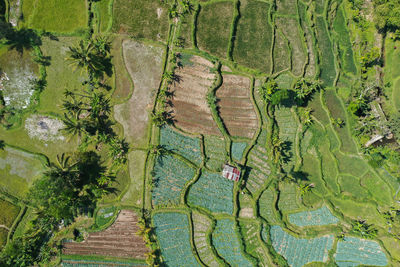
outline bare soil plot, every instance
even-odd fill
[[[217,90],[216,95],[218,99],[218,103],[220,115],[229,133],[233,136],[252,138],[258,127],[258,119],[252,102],[250,98],[250,79],[246,77],[235,75],[223,75],[223,85]]]
[[[146,140],[147,132],[147,127],[149,120],[149,113],[151,110],[154,97],[160,83],[162,72],[162,61],[164,52],[162,48],[151,45],[147,45],[131,40],[125,40],[122,45],[125,64],[134,84],[134,91],[128,102],[115,106],[115,119],[122,124],[124,128],[125,136],[128,141],[138,144],[142,143]]]
[[[63,254],[72,255],[70,254],[81,255],[98,255],[118,257],[124,257],[144,259],[145,255],[149,250],[145,245],[145,243],[142,238],[136,234],[140,230],[137,224],[138,220],[137,216],[133,211],[127,210],[121,210],[121,211],[116,220],[112,226],[103,231],[91,233],[89,235],[82,243],[72,242],[65,242],[63,245]]]
[[[183,67],[176,70],[175,74],[179,79],[179,81],[174,83],[170,90],[173,93],[171,110],[175,121],[176,126],[188,132],[193,133],[220,135],[219,129],[213,119],[210,108],[208,106],[206,99],[207,92],[212,85],[216,77],[215,73],[211,72],[213,65],[211,62],[198,56],[192,56],[188,58],[184,57]]]

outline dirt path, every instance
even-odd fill
[[[9,231],[10,230],[7,226],[3,225],[0,225],[0,228],[3,228]]]

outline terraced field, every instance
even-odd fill
[[[34,259],[24,265],[52,266],[43,253],[51,249],[57,254],[53,260],[62,266],[287,266],[293,267],[321,266],[400,266],[400,227],[399,134],[398,129],[400,96],[400,41],[395,31],[399,26],[377,29],[377,4],[395,1],[259,0],[111,0],[89,1],[0,0],[0,22],[12,23],[6,33],[0,35],[0,205],[4,211],[0,216],[0,249],[14,243],[38,234],[43,243],[31,249]],[[65,173],[79,171],[79,176],[89,169],[97,176],[84,177],[97,184],[81,188],[74,200],[85,199],[84,205],[67,212],[41,208],[44,203],[57,199],[57,195],[33,203],[31,189],[33,184],[43,190],[47,184],[35,183],[52,171],[65,176],[66,186],[77,187],[87,180],[73,179]],[[0,266],[20,266],[11,257],[4,254],[0,251]],[[98,159],[100,165],[83,168],[78,161]],[[224,171],[230,168],[239,176],[236,182]],[[380,135],[383,141],[368,145],[372,137]],[[43,225],[51,222],[56,222],[41,232]],[[31,252],[24,247],[27,260]],[[96,58],[104,52],[107,58]]]
[[[258,126],[258,119],[251,99],[250,86],[251,86],[249,78],[233,75],[223,75],[222,79],[223,81],[222,85],[217,90],[216,95],[218,99],[218,109],[221,117],[230,135],[235,136],[251,138],[253,137]]]

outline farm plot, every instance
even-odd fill
[[[34,8],[33,12],[30,17],[24,19],[29,21],[29,26],[36,29],[60,33],[67,33],[76,32],[79,30],[83,30],[87,26],[88,14],[85,1],[75,0],[37,0],[34,5],[32,4],[31,8]]]
[[[215,2],[202,5],[197,20],[196,30],[197,36],[197,47],[219,57],[224,57],[226,56],[230,40],[230,30],[233,18],[234,8],[234,3],[230,1],[224,2]]]
[[[223,165],[226,161],[227,156],[224,139],[222,137],[208,136],[204,136],[205,155],[207,159],[206,163],[206,167],[212,170],[219,171],[221,171]]]
[[[253,195],[260,191],[264,186],[271,172],[268,164],[268,160],[267,151],[265,147],[259,145],[255,145],[252,149],[249,154],[248,159],[248,163],[247,163],[250,168],[246,181],[246,187]]]
[[[218,254],[231,266],[253,266],[252,262],[248,259],[245,253],[243,252],[241,242],[235,230],[235,222],[230,219],[222,219],[218,220],[214,231],[212,234],[212,242]]]
[[[290,52],[288,44],[288,42],[285,38],[282,32],[278,30],[275,30],[275,37],[273,51],[273,73],[279,73],[290,69],[291,65],[290,62]]]
[[[304,66],[307,60],[307,56],[303,42],[301,38],[302,34],[304,34],[300,32],[300,26],[297,18],[279,17],[275,18],[275,23],[285,36],[288,41],[291,48],[291,60],[292,72],[295,76],[299,76],[303,74]],[[295,7],[296,2],[292,3]]]
[[[315,3],[315,10],[319,15],[323,14],[325,9],[325,5],[326,1],[324,0],[316,0]]]
[[[339,153],[335,153],[335,156],[338,162],[338,166],[340,174],[341,173],[348,174],[352,175],[356,177],[360,177],[362,176],[368,171],[369,167],[367,163],[361,158],[357,156],[351,155],[347,155],[337,152]]]
[[[199,256],[201,260],[206,266],[215,267],[220,266],[213,251],[212,251],[211,247],[208,242],[208,233],[211,229],[212,221],[208,217],[197,212],[193,211],[192,215],[193,227],[194,234],[193,241]]]
[[[95,3],[94,8],[98,24],[97,27],[100,32],[106,32],[111,28],[112,24],[112,7],[113,3],[111,3],[111,0],[100,0],[99,2]]]
[[[21,53],[14,49],[10,50],[2,49],[0,51],[0,64],[1,68],[0,73],[0,91],[2,92],[4,101],[6,107],[10,107],[19,110],[27,108],[30,104],[32,96],[35,93],[34,84],[35,79],[37,79],[38,65],[34,63],[28,51]]]
[[[241,218],[249,218],[253,219],[255,218],[253,204],[252,197],[248,194],[239,194],[239,204],[238,206],[240,207],[239,216]]]
[[[113,218],[119,213],[119,209],[118,209],[114,206],[110,206],[108,207],[100,208],[97,212],[95,218],[95,222],[98,227],[100,227],[108,223],[112,220],[116,218]]]
[[[61,264],[62,267],[104,267],[108,266],[117,267],[144,267],[149,266],[144,262],[132,262],[117,260],[105,260],[97,259],[99,260],[91,259],[64,259],[63,257]]]
[[[274,188],[270,187],[262,193],[258,201],[259,212],[260,216],[264,218],[266,220],[271,224],[273,224],[277,223],[275,212],[276,194]]]
[[[246,238],[244,239],[245,247],[245,252],[257,259],[260,265],[261,266],[265,267],[270,266],[268,261],[268,257],[264,250],[263,250],[261,241],[259,238],[260,232],[259,225],[256,223],[240,221],[239,224],[242,236]]]
[[[295,184],[289,183],[285,183],[280,185],[280,195],[278,205],[279,210],[287,212],[298,209],[299,205],[297,201],[297,187]]]
[[[332,214],[330,210],[325,206],[321,208],[316,210],[311,211],[307,211],[291,214],[288,216],[289,222],[296,225],[301,227],[308,226],[317,226],[333,224],[337,224],[340,220]]]
[[[182,68],[175,70],[175,75],[179,77],[179,81],[174,83],[171,86],[170,90],[173,94],[172,99],[172,107],[171,109],[176,126],[188,132],[195,133],[221,135],[216,123],[213,119],[210,108],[209,108],[206,100],[206,96],[209,89],[213,84],[216,77],[215,73],[210,70],[215,66],[211,62],[198,56],[194,56],[183,54],[181,58]]]
[[[192,34],[193,32],[193,24],[195,13],[195,12],[190,13],[192,14],[187,14],[184,16],[180,18],[179,36],[179,40],[184,48],[192,48],[193,46]]]
[[[286,15],[297,16],[297,1],[293,0],[281,0],[277,1],[277,13],[279,14]]]
[[[6,245],[7,241],[8,233],[9,231],[7,229],[3,228],[0,227],[0,249],[1,249]]]
[[[152,199],[153,205],[166,205],[170,204],[177,205],[180,203],[180,197],[186,183],[191,180],[194,176],[195,170],[190,167],[180,160],[174,157],[169,155],[165,155],[157,158],[155,166],[153,170],[154,175],[153,180],[154,186],[152,194]]]
[[[162,48],[152,45],[147,45],[131,40],[125,40],[122,44],[124,60],[127,69],[134,83],[134,91],[129,101],[115,106],[115,117],[123,126],[126,139],[138,145],[143,144],[147,139],[147,130],[152,103],[156,92],[159,86],[162,74],[162,64],[164,52]]]
[[[383,204],[390,204],[392,201],[392,195],[393,195],[390,188],[382,179],[382,178],[369,171],[361,178],[361,185],[365,187],[372,195],[376,200]]]
[[[223,77],[223,83],[216,92],[218,100],[219,113],[229,133],[234,136],[246,137],[251,139],[254,135],[258,127],[258,118],[251,99],[250,86],[250,79],[246,77],[235,75],[225,74]]]
[[[296,146],[296,134],[298,126],[295,118],[290,108],[285,107],[281,106],[281,107],[277,108],[275,112],[275,118],[277,122],[279,130],[279,137],[284,143],[285,149],[285,153],[288,159],[285,162],[283,168],[288,174],[294,166],[296,159],[296,152],[295,154]]]
[[[312,262],[326,262],[328,259],[328,251],[333,247],[334,237],[330,235],[309,239],[300,239],[293,236],[287,233],[279,226],[272,226],[270,232],[271,236],[272,244],[277,253],[281,254],[288,262],[289,266],[294,267],[301,267],[306,264]]]
[[[327,86],[332,86],[336,76],[335,62],[332,45],[327,28],[326,23],[323,17],[317,16],[316,19],[316,37],[318,41],[318,45],[320,52],[320,58],[322,59],[320,62],[320,77],[323,83]]]
[[[212,173],[204,170],[196,183],[192,185],[189,191],[188,198],[188,204],[199,206],[207,209],[213,212],[219,212],[231,214],[233,213],[233,188],[234,182],[229,180],[225,178],[219,173]]]
[[[350,40],[349,31],[346,24],[346,20],[344,12],[342,6],[337,9],[335,19],[333,24],[333,28],[336,33],[336,37],[338,42],[339,47],[338,50],[340,54],[341,66],[346,73],[350,73],[356,76],[357,72],[357,69],[355,65],[354,60],[352,45]]]
[[[308,18],[307,17],[306,8],[307,8],[305,4],[300,1],[298,1],[298,6],[301,25],[303,32],[304,32],[307,49],[308,57],[308,63],[305,70],[305,76],[310,77],[314,77],[316,72],[316,68],[317,54],[315,50],[314,42],[313,37],[313,33],[310,26],[310,22]]]
[[[271,73],[272,64],[271,51],[273,39],[273,30],[268,20],[270,5],[267,3],[259,1],[249,1],[241,1],[240,8],[240,18],[237,27],[236,34],[233,57],[238,63],[251,68],[260,70],[265,73]]]
[[[202,157],[200,140],[197,138],[187,136],[179,133],[168,126],[161,127],[160,141],[160,145],[166,149],[181,155],[192,162],[199,165],[202,161]]]
[[[168,213],[156,213],[153,217],[153,219],[155,230],[161,250],[161,254],[165,261],[166,266],[187,266],[189,267],[200,266],[195,257],[191,248],[190,239],[190,228],[188,218],[186,214],[174,212]]]
[[[63,254],[70,255],[97,255],[119,257],[125,257],[143,259],[145,258],[145,253],[149,252],[142,237],[136,234],[139,230],[139,226],[137,225],[138,219],[137,215],[132,210],[121,210],[115,222],[110,227],[103,231],[89,233],[88,237],[83,242],[79,243],[71,241],[63,243]]]
[[[337,180],[338,172],[335,160],[329,149],[329,140],[326,138],[323,139],[318,149],[320,153],[321,162],[321,166],[322,176],[327,185],[330,189],[332,192],[337,193],[340,191]],[[323,143],[324,139],[326,141]]]
[[[67,88],[71,90],[82,88],[82,82],[87,79],[86,75],[82,73],[78,70],[74,72],[73,69],[65,59],[68,57],[68,47],[73,46],[79,42],[79,38],[71,37],[57,37],[59,41],[48,38],[42,38],[43,45],[41,47],[44,55],[51,58],[51,67],[46,69],[47,77],[46,76],[47,85],[45,90],[40,95],[40,101],[39,112],[44,114],[47,113],[54,113],[62,115],[62,111],[60,107],[64,98],[64,90]]]
[[[141,38],[150,39],[156,41],[165,41],[168,33],[168,6],[166,3],[155,0],[122,0],[118,1],[114,1],[113,8],[113,22],[112,31],[119,33],[126,33],[131,35],[136,38],[143,39]]]
[[[20,211],[20,207],[12,203],[2,199],[0,199],[0,208],[2,212],[0,214],[0,228],[5,228],[9,229],[10,228],[17,217]]]
[[[41,158],[37,155],[26,152],[9,147],[7,147],[3,150],[0,150],[0,175],[3,179],[0,179],[0,185],[3,190],[12,195],[19,197],[23,197],[27,191],[30,184],[37,178],[41,176],[44,170],[44,165]]]
[[[355,144],[353,140],[347,125],[348,122],[346,118],[346,112],[344,107],[342,103],[336,94],[334,90],[326,90],[325,93],[326,104],[333,119],[337,119],[339,118],[343,120],[347,124],[342,127],[334,127],[339,136],[341,143],[341,150],[344,152],[357,153],[357,149]]]
[[[241,161],[244,152],[247,146],[247,143],[245,142],[232,142],[231,152],[232,154],[232,158],[238,161]]]
[[[387,266],[388,262],[385,254],[382,250],[381,246],[377,242],[358,238],[354,237],[345,237],[344,241],[338,241],[336,253],[334,256],[336,263],[339,267],[347,267],[363,265],[374,266]]]
[[[302,157],[303,159],[299,177],[300,179],[302,175],[303,176],[310,181],[309,182],[314,184],[313,192],[318,194],[319,196],[323,196],[328,193],[327,192],[326,186],[321,174],[321,163],[319,157],[315,155],[315,148],[309,152],[303,155]]]
[[[128,154],[129,170],[129,177],[130,179],[129,188],[124,195],[121,200],[122,203],[132,205],[141,206],[142,202],[143,187],[144,171],[146,158],[147,156],[145,151],[138,150],[134,150]]]
[[[360,179],[350,175],[346,175],[342,174],[343,175],[339,175],[338,181],[342,192],[341,193],[345,195],[352,196],[356,199],[360,201],[363,200],[367,200],[370,196],[367,190],[361,186],[360,181]]]

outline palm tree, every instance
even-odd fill
[[[86,123],[78,118],[70,118],[65,112],[64,114],[64,118],[62,119],[65,126],[62,130],[68,133],[69,136],[70,134],[70,138],[71,138],[76,135],[78,135],[79,139],[82,135],[82,134],[86,132]]]
[[[69,56],[66,60],[72,61],[71,65],[74,65],[74,71],[78,68],[85,70],[91,76],[93,75],[97,77],[101,76],[104,69],[104,67],[101,62],[101,60],[98,54],[98,50],[95,47],[91,41],[85,43],[81,40],[77,46],[73,47],[69,47]]]

